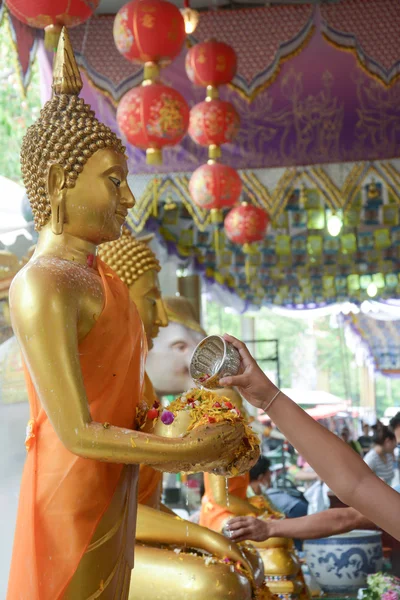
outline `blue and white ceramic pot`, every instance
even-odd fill
[[[363,531],[359,530],[344,534],[316,540],[309,540],[304,543],[304,551],[307,564],[314,577],[324,592],[344,594],[351,592],[357,592],[360,588],[365,587],[367,576],[381,570],[383,559],[381,533],[377,531]]]

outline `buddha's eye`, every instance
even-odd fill
[[[114,184],[117,188],[119,188],[121,184],[121,181],[118,179],[114,177],[112,177],[110,176],[109,178]]]

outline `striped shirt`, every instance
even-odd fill
[[[386,454],[386,461],[382,460],[381,455],[377,453],[375,449],[372,449],[365,455],[364,460],[366,463],[377,476],[384,481],[390,486],[394,475],[394,459],[392,454]]]

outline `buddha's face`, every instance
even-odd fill
[[[64,172],[62,168],[57,165],[53,173],[50,169],[48,184],[48,190],[53,212],[60,194],[64,194],[63,198],[64,219],[63,230],[67,233],[97,245],[103,242],[118,239],[129,209],[134,206],[135,200],[127,182],[127,166],[125,157],[121,154],[112,149],[98,149],[87,161],[77,179],[74,187],[65,189],[64,183],[61,179]]]
[[[154,341],[154,346],[147,358],[146,369],[149,376],[157,393],[161,395],[170,394],[178,394],[189,389],[194,385],[189,373],[190,360],[193,352],[198,343],[203,339],[204,335],[189,328],[181,324],[170,321],[168,325],[165,329],[160,330],[158,337]]]
[[[160,327],[166,327],[168,324],[168,320],[165,307],[162,298],[157,273],[153,270],[148,270],[135,281],[129,288],[131,298],[135,303],[144,326],[149,349],[153,347],[153,338],[157,337]]]

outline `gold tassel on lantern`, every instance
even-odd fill
[[[144,79],[142,85],[145,86],[150,85],[155,82],[159,80],[160,69],[158,64],[154,62],[146,62],[144,65]]]
[[[56,52],[58,44],[59,39],[61,34],[62,26],[52,24],[45,27],[45,36],[44,40],[45,48],[52,51]]]
[[[211,211],[211,222],[213,225],[214,248],[215,248],[216,255],[219,255],[221,249],[220,246],[220,235],[219,226],[223,221],[223,213],[221,209],[212,208]]]
[[[209,102],[212,100],[220,98],[219,97],[219,91],[217,87],[212,85],[208,85],[206,89],[207,89],[207,92],[206,101]]]
[[[245,269],[246,281],[247,285],[250,285],[251,279],[251,255],[253,255],[257,253],[257,251],[253,244],[247,243],[245,243],[242,248],[243,251],[246,256],[245,261]]]
[[[158,217],[158,201],[159,197],[158,190],[158,185],[159,183],[157,178],[153,178],[153,193],[152,208],[152,212],[154,217]]]
[[[155,166],[156,165],[162,165],[163,161],[162,160],[162,153],[161,149],[155,148],[148,148],[146,151],[146,164]]]
[[[209,159],[214,160],[215,160],[221,157],[221,148],[218,146],[214,144],[211,144],[209,147]]]

